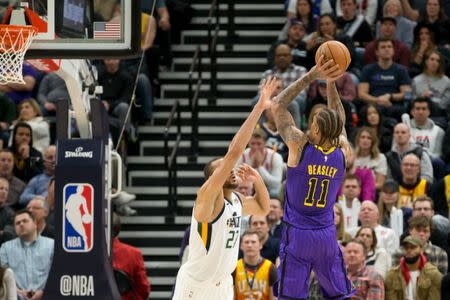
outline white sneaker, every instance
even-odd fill
[[[121,191],[117,197],[112,199],[112,202],[116,205],[118,206],[126,204],[136,199],[136,196],[125,191]]]

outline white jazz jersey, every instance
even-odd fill
[[[189,256],[187,261],[183,266],[187,274],[198,282],[219,280],[232,273],[236,267],[238,257],[241,219],[242,215],[242,204],[237,194],[233,193],[229,201],[224,199],[224,207],[215,220],[210,223],[198,223],[192,215],[189,245]]]

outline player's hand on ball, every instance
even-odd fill
[[[82,217],[82,221],[84,224],[88,224],[92,222],[92,216],[88,214],[84,214]]]
[[[257,178],[259,175],[257,171],[249,165],[244,163],[238,167],[237,172],[236,172],[238,177],[243,181],[255,182]]]
[[[265,109],[269,108],[271,105],[271,99],[279,87],[279,80],[275,77],[267,77],[269,78],[263,80],[260,90],[260,97],[258,103],[259,104]]]
[[[335,81],[340,78],[343,74],[343,73],[339,68],[339,66],[335,63],[333,59],[331,59],[325,62],[325,58],[324,55],[321,55],[319,61],[316,65],[316,71],[319,72],[321,78],[325,79],[332,82]]]

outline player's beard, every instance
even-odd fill
[[[224,184],[223,188],[225,189],[229,189],[234,190],[238,188],[239,184],[236,180],[236,182],[232,182],[226,181]]]

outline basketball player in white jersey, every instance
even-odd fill
[[[180,269],[177,276],[173,300],[232,300],[234,296],[233,283],[231,275],[237,265],[240,233],[240,225],[242,214],[266,216],[269,211],[269,195],[262,179],[256,170],[245,164],[240,166],[235,174],[233,170],[236,163],[244,151],[250,139],[257,122],[264,110],[271,106],[271,97],[277,88],[277,81],[272,78],[267,80],[262,86],[259,100],[248,117],[231,142],[227,153],[223,158],[214,160],[207,164],[204,169],[206,181],[198,191],[192,217],[189,244],[189,256],[187,261]],[[255,196],[247,197],[233,192],[238,186],[238,179],[247,180],[254,182]]]

